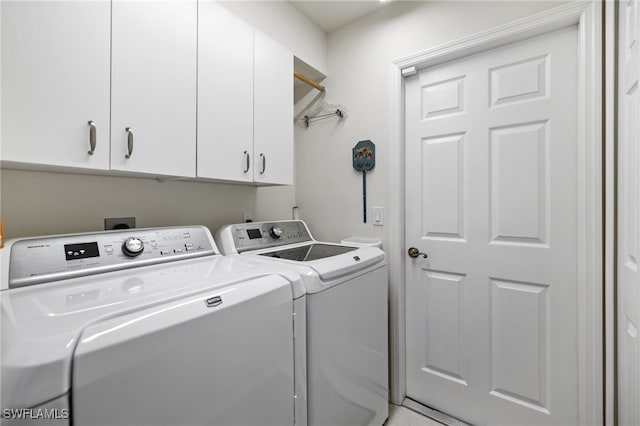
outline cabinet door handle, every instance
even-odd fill
[[[250,155],[248,151],[244,151],[245,159],[245,168],[242,172],[247,173],[249,171],[250,167]]]
[[[128,152],[125,156],[127,159],[131,157],[133,151],[134,145],[134,140],[133,129],[129,127],[126,127],[125,129],[127,133],[127,148]]]
[[[96,145],[96,127],[95,122],[91,121],[88,121],[89,129],[89,139],[90,149],[88,152],[89,155],[93,155],[95,151]]]
[[[260,153],[260,156],[262,160],[262,168],[260,172],[260,174],[264,174],[266,170],[266,156],[262,153]]]

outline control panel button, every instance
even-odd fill
[[[284,231],[278,226],[274,226],[270,229],[269,233],[273,238],[278,239],[283,235]]]
[[[140,255],[144,250],[144,245],[141,239],[134,237],[128,237],[124,242],[122,246],[122,250],[125,255],[129,257],[135,257]]]

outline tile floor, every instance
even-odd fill
[[[426,417],[405,407],[392,404],[389,404],[389,417],[384,426],[442,426],[442,424],[436,421]]]

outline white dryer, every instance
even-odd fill
[[[307,421],[310,426],[382,425],[388,416],[388,268],[385,253],[376,247],[357,247],[314,241],[304,221],[286,221],[236,224],[226,226],[217,231],[215,238],[222,253],[240,258],[254,258],[270,264],[297,271],[302,277],[306,288],[307,362]]]
[[[220,256],[209,231],[203,226],[119,231],[12,240],[1,250],[2,274],[0,297],[2,338],[0,380],[3,424],[51,424],[72,425],[293,425],[295,420],[295,385],[304,387],[304,377],[294,377],[294,351],[293,318],[295,299],[305,293],[294,275],[284,278],[256,263]]]

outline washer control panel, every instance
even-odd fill
[[[204,227],[196,226],[192,227],[141,229],[132,229],[95,233],[67,235],[18,240],[11,243],[9,268],[9,288],[14,288],[129,268],[210,255],[218,254],[215,244],[208,229]]]
[[[235,248],[239,253],[252,250],[255,250],[277,246],[299,243],[313,240],[306,226],[302,221],[295,220],[293,221],[269,222],[248,223],[231,225],[230,229]]]

